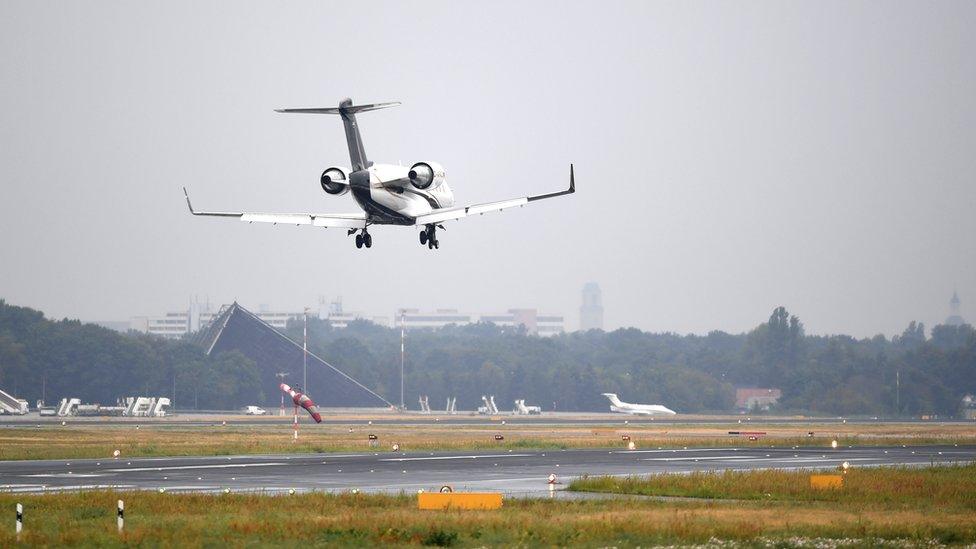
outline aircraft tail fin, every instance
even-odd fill
[[[602,395],[608,398],[612,405],[616,406],[620,406],[623,404],[615,393],[602,393]]]
[[[362,140],[355,117],[356,113],[366,112],[399,105],[399,102],[379,103],[359,105],[353,105],[352,100],[348,98],[341,101],[337,107],[279,109],[275,112],[284,113],[315,114],[336,114],[342,118],[349,150],[351,166],[354,171],[362,170],[372,165],[366,157]]]

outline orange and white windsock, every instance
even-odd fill
[[[288,385],[282,382],[280,385],[281,390],[289,395],[296,406],[299,406],[305,409],[317,423],[321,423],[321,416],[314,402],[305,394],[295,391]]]

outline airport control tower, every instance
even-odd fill
[[[582,304],[580,308],[580,330],[603,329],[603,317],[602,294],[598,284],[594,282],[587,282],[582,289]]]
[[[944,324],[952,326],[959,326],[966,323],[960,314],[960,305],[961,303],[957,293],[955,290],[950,301],[950,316],[946,318]]]

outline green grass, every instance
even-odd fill
[[[919,545],[934,541],[960,544],[976,542],[976,514],[970,509],[893,509],[886,505],[849,505],[839,502],[755,502],[724,504],[691,501],[667,502],[646,499],[569,501],[561,500],[507,500],[500,511],[418,511],[414,496],[302,494],[292,496],[130,493],[100,491],[29,496],[0,493],[0,509],[9,513],[11,521],[0,528],[0,547],[39,546],[293,547],[298,546],[576,546],[591,547],[701,544],[717,540],[739,545],[791,546],[805,540],[848,539],[867,547],[885,540],[900,540]],[[25,530],[18,545],[13,533],[12,514],[16,501],[25,505]],[[126,528],[121,535],[115,529],[115,504],[120,497],[126,504]]]
[[[689,474],[663,474],[643,476],[615,477],[602,476],[576,479],[567,488],[572,491],[714,499],[749,500],[769,500],[799,502],[828,502],[846,505],[872,506],[888,509],[907,509],[923,507],[934,510],[945,509],[976,510],[976,464],[918,468],[899,467],[867,468],[855,468],[843,475],[843,487],[835,489],[817,489],[810,486],[810,471],[757,470],[697,472]]]

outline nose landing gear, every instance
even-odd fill
[[[436,230],[439,225],[428,224],[420,234],[419,237],[421,245],[427,245],[429,249],[439,249],[439,242],[436,237]],[[443,226],[439,227],[443,229]]]

